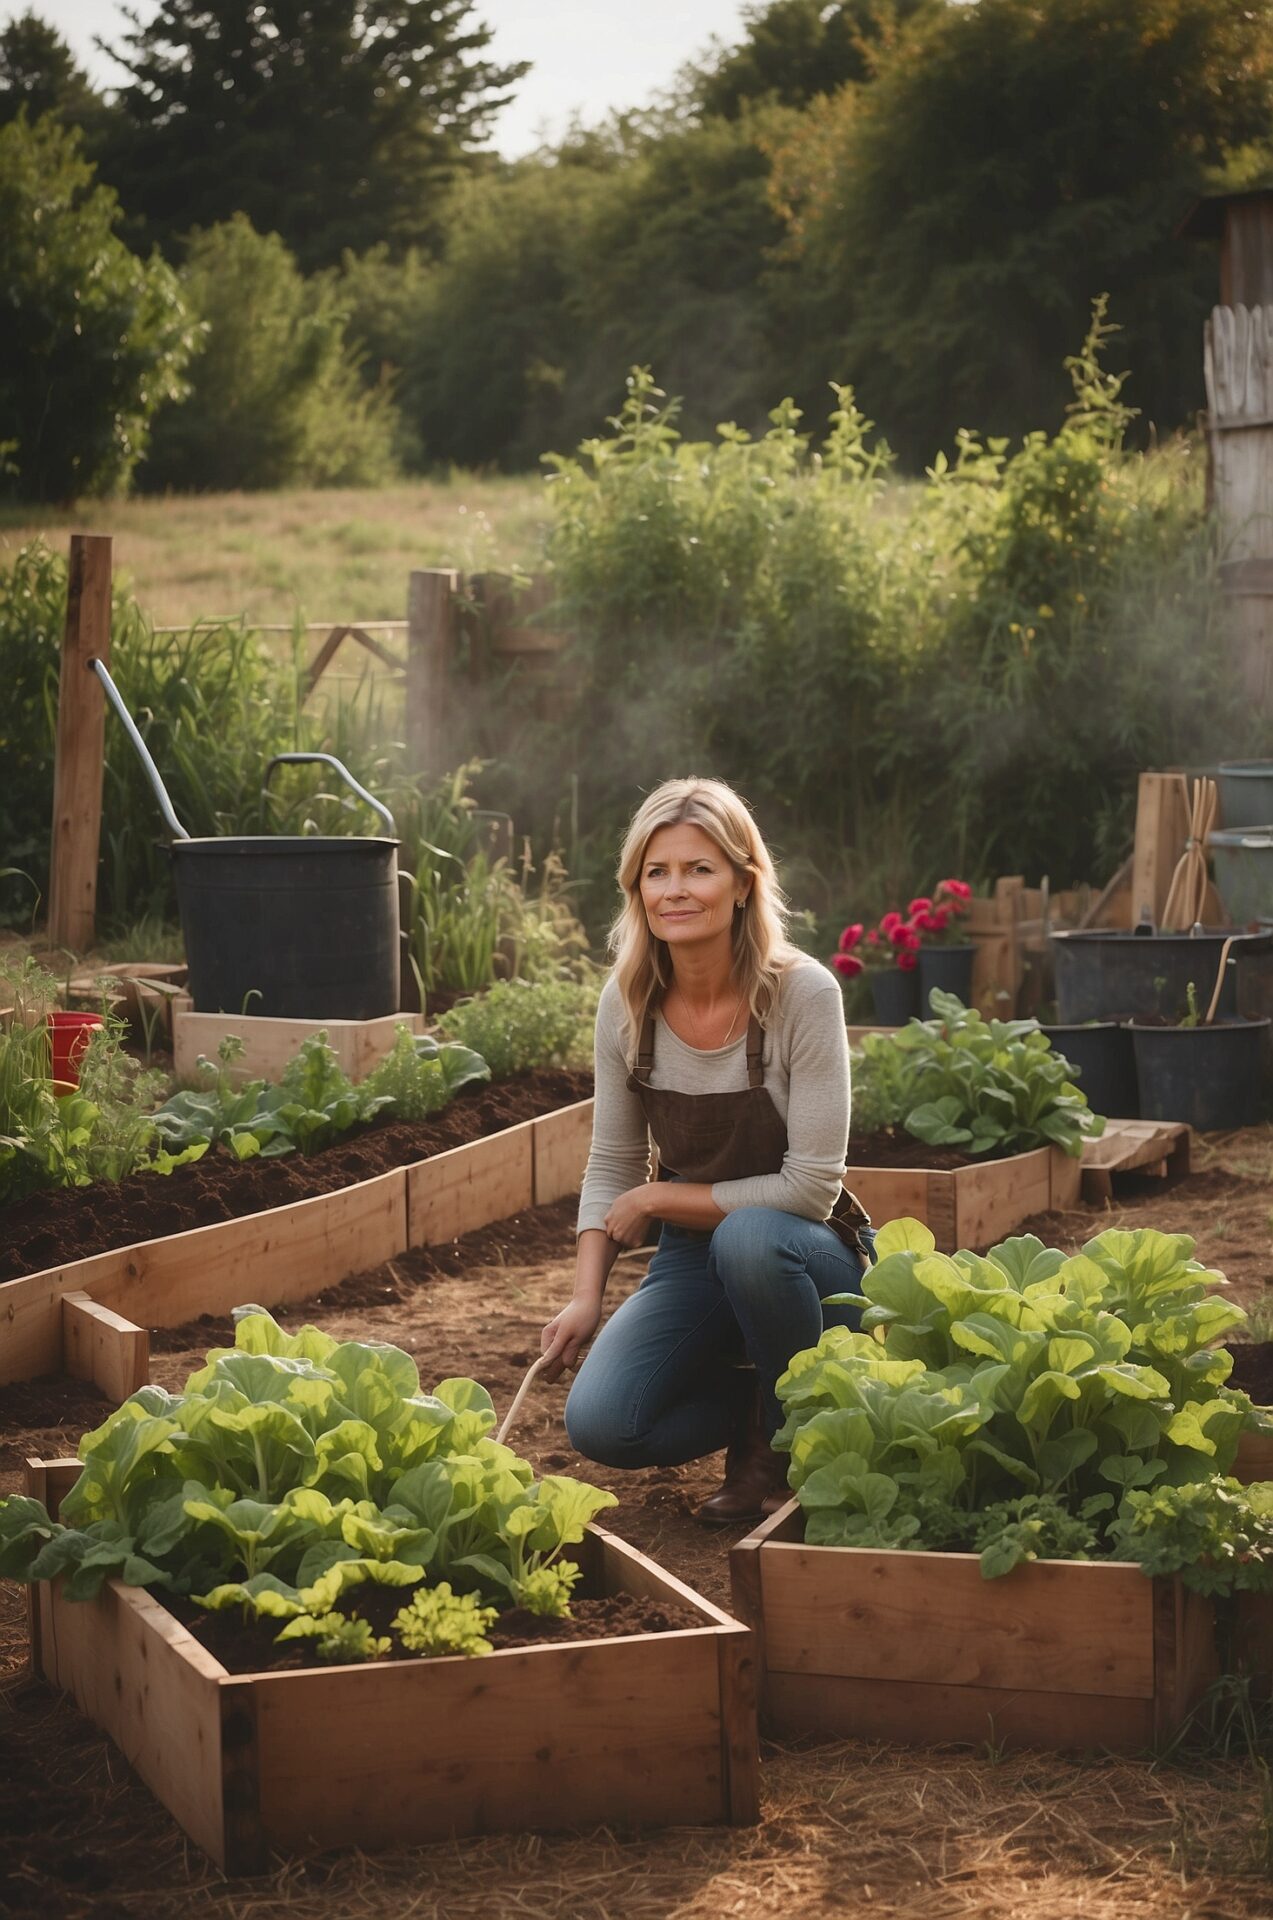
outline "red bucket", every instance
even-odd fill
[[[53,1080],[78,1085],[78,1063],[88,1043],[90,1033],[104,1025],[102,1015],[95,1013],[71,1011],[54,1011],[47,1016],[51,1048],[51,1072]]]

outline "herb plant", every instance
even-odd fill
[[[496,1079],[535,1068],[591,1065],[592,1033],[600,982],[548,978],[534,982],[518,980],[500,982],[479,997],[459,1003],[440,1018],[436,1029],[445,1039],[463,1044],[480,1054]]]
[[[867,1034],[855,1067],[854,1098],[860,1126],[865,1113],[875,1126],[898,1126],[926,1144],[952,1146],[974,1155],[1003,1155],[1054,1144],[1073,1157],[1081,1155],[1083,1139],[1100,1135],[1105,1119],[1093,1114],[1072,1076],[1071,1068],[1033,1021],[987,1021],[976,1011],[965,1008],[955,995],[933,989],[931,1020],[913,1019],[895,1034]]]
[[[1156,1572],[1169,1547],[1179,1565],[1192,1564],[1192,1546],[1218,1569],[1250,1564],[1237,1546],[1229,1557],[1207,1545],[1207,1529],[1238,1519],[1254,1539],[1273,1538],[1260,1490],[1236,1490],[1229,1505],[1213,1484],[1232,1464],[1242,1430],[1261,1421],[1245,1395],[1226,1388],[1232,1356],[1210,1343],[1244,1321],[1243,1312],[1215,1295],[1224,1278],[1192,1259],[1193,1241],[1149,1230],[1108,1230],[1069,1258],[1030,1235],[1010,1239],[987,1254],[937,1254],[931,1232],[911,1219],[885,1225],[859,1296],[842,1296],[863,1308],[860,1332],[831,1328],[816,1347],[796,1355],[777,1387],[788,1417],[774,1444],[791,1452],[790,1480],[806,1513],[806,1539],[814,1544],[976,1549],[986,1575],[1003,1574],[1026,1558],[1125,1551]]]

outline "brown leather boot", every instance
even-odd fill
[[[761,1415],[760,1401],[757,1393],[748,1409],[746,1424],[727,1448],[725,1477],[721,1487],[700,1506],[695,1516],[700,1523],[711,1526],[723,1526],[757,1521],[778,1510],[790,1496],[787,1484],[788,1454],[773,1452]]]

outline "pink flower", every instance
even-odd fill
[[[863,969],[863,962],[855,955],[845,952],[838,952],[832,956],[831,964],[835,971],[846,978],[853,978],[862,973]]]
[[[971,900],[972,894],[971,886],[967,883],[957,879],[947,879],[940,882],[936,891],[939,896],[944,894],[950,897],[952,901],[966,904]],[[962,907],[956,907],[956,911],[961,911]]]
[[[916,952],[909,949],[898,953],[897,964],[900,970],[907,971],[914,970],[918,964],[918,956]]]
[[[935,911],[930,909],[926,909],[913,915],[911,924],[913,928],[921,933],[926,932],[935,932],[943,922],[938,922]]]
[[[888,930],[887,936],[890,943],[896,948],[904,948],[914,943],[915,937],[912,929],[900,921]]]
[[[929,916],[926,930],[938,933],[943,932],[951,919],[951,909],[944,907],[935,907]]]
[[[865,944],[874,947],[878,946],[880,942],[880,932],[876,929],[872,928],[865,934]]]
[[[841,953],[848,953],[860,943],[864,930],[862,923],[853,923],[843,929],[838,944],[838,948]]]
[[[910,902],[907,910],[908,916],[912,919],[931,908],[933,903],[931,898],[927,896],[918,896]]]

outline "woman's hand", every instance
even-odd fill
[[[573,1368],[577,1365],[581,1351],[594,1334],[601,1318],[601,1302],[576,1296],[543,1328],[541,1336],[541,1353],[548,1357],[539,1377],[549,1383],[558,1379],[565,1368]]]
[[[609,1238],[620,1247],[637,1248],[646,1242],[653,1211],[654,1187],[648,1183],[625,1191],[613,1202],[605,1218],[605,1231]]]

